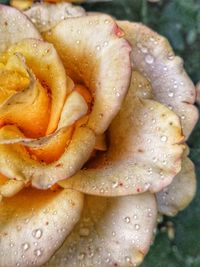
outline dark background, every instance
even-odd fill
[[[183,58],[185,63],[185,68],[195,84],[200,80],[200,0],[161,0],[156,3],[151,3],[146,0],[106,0],[102,1],[88,0],[88,3],[81,5],[89,11],[97,11],[107,13],[112,15],[119,19],[124,19],[142,22],[161,34],[167,37],[172,45],[177,54]],[[200,267],[200,189],[198,189],[195,198],[188,208],[181,212],[175,218],[165,217],[163,221],[159,226],[154,244],[152,246],[142,266],[143,267]],[[188,142],[190,146],[191,150],[190,156],[196,166],[197,179],[200,179],[200,120]],[[174,238],[170,238],[169,225],[174,233]],[[1,3],[7,3],[10,1],[4,0],[0,0]]]

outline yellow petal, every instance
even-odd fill
[[[157,192],[166,186],[170,184],[174,176],[180,171],[181,165],[181,158],[183,150],[183,145],[179,144],[183,139],[180,122],[176,114],[161,104],[152,100],[140,98],[141,92],[141,84],[148,84],[147,89],[142,91],[144,92],[149,90],[150,85],[141,74],[137,72],[133,72],[131,85],[127,95],[120,111],[112,123],[108,134],[109,147],[108,152],[102,154],[97,158],[90,162],[86,169],[80,171],[72,177],[63,181],[59,181],[60,185],[67,188],[73,188],[89,194],[112,196],[132,194],[136,194],[147,191]]]
[[[157,100],[176,112],[181,120],[184,135],[187,139],[196,124],[198,117],[198,112],[195,106],[193,105],[195,100],[195,89],[194,85],[183,68],[183,64],[182,59],[176,56],[175,55],[167,39],[161,36],[144,25],[137,23],[123,22],[119,21],[118,24],[125,32],[125,36],[132,45],[132,63],[134,68],[142,72],[142,74],[150,80],[155,98]]]
[[[10,47],[6,54],[11,55],[17,53],[21,53],[25,57],[27,65],[28,65],[42,85],[45,88],[51,93],[51,107],[50,118],[47,131],[46,133],[48,134],[54,131],[57,127],[57,125],[66,97],[71,91],[74,85],[71,79],[66,76],[64,68],[62,63],[54,47],[50,44],[39,40],[33,39],[26,39]]]
[[[131,71],[129,54],[130,52],[130,47],[126,40],[119,37],[122,33],[119,29],[114,21],[111,17],[105,15],[96,16],[75,18],[68,19],[61,22],[51,30],[43,34],[44,39],[54,44],[64,64],[67,73],[76,83],[80,83],[86,86],[90,91],[94,99],[94,102],[91,113],[89,117],[88,126],[95,131],[96,134],[101,134],[106,130],[112,120],[120,109],[122,101],[126,93],[129,82]]]
[[[74,266],[78,267],[85,266],[121,266],[125,267],[134,266],[138,266],[142,261],[150,246],[152,240],[154,228],[156,224],[156,215],[157,217],[156,203],[153,195],[147,193],[136,196],[129,196],[113,198],[106,198],[90,196],[87,196],[85,200],[85,205],[83,209],[83,214],[80,221],[70,235],[66,239],[63,245],[46,265],[48,267],[53,267]]]
[[[22,266],[40,266],[46,262],[61,245],[65,238],[71,231],[76,223],[79,219],[82,210],[83,202],[83,195],[77,192],[69,190],[59,190],[55,192],[49,190],[45,192],[29,188],[23,190],[15,196],[11,198],[4,198],[0,204],[0,249],[1,253],[0,262],[0,266],[9,267],[17,265]]]
[[[0,120],[2,124],[16,124],[27,136],[32,137],[38,137],[44,135],[48,126],[50,109],[50,101],[46,89],[43,88],[38,80],[37,81],[31,71],[27,67],[30,77],[30,85],[29,87],[14,94],[5,101],[0,107]],[[32,126],[34,121],[34,127]]]

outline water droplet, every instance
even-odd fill
[[[185,119],[185,115],[181,115],[181,119],[184,120]]]
[[[32,234],[34,238],[39,239],[42,237],[43,231],[40,229],[35,229],[32,233]]]
[[[90,232],[89,228],[83,227],[84,228],[80,228],[79,233],[80,236],[88,236]]]
[[[78,260],[83,260],[85,257],[85,252],[84,254],[83,252],[78,255]]]
[[[166,138],[168,137],[164,135],[163,136],[162,135],[160,139],[162,142],[166,142],[168,138]]]
[[[130,217],[125,217],[124,220],[126,223],[130,223]]]
[[[154,61],[153,55],[152,57],[149,53],[147,56],[146,54],[145,60],[147,64],[152,64]]]
[[[140,229],[140,225],[139,224],[135,224],[134,226],[136,230],[139,230]]]
[[[77,39],[76,44],[80,44],[80,40],[78,40]]]
[[[131,258],[128,256],[126,256],[125,259],[126,262],[131,262]]]
[[[29,243],[23,243],[22,245],[22,249],[25,251],[27,251],[28,250],[30,246]]]
[[[34,250],[34,255],[38,257],[42,256],[42,252],[43,253],[41,249],[38,249]]]
[[[168,53],[167,57],[169,60],[173,60],[175,56],[173,55],[175,54],[169,53]]]
[[[169,97],[173,97],[174,96],[174,92],[169,92],[168,95]]]
[[[97,45],[96,48],[97,51],[100,51],[101,49],[100,45]]]

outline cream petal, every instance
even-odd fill
[[[4,198],[0,204],[0,249],[1,253],[0,262],[0,266],[8,267],[15,266],[27,267],[28,266],[40,266],[48,260],[52,255],[61,245],[65,238],[71,231],[79,219],[83,205],[83,194],[69,190],[61,190],[54,192],[50,190],[45,192],[29,188],[23,190],[15,196],[11,198]]]
[[[94,98],[94,104],[88,122],[88,126],[95,131],[96,134],[100,134],[104,132],[119,110],[128,87],[131,72],[130,59],[129,55],[131,50],[128,42],[120,37],[122,33],[119,29],[114,21],[111,17],[104,15],[97,16],[85,17],[67,19],[61,22],[51,30],[43,34],[44,39],[54,44],[65,66],[67,74],[76,82],[84,84],[91,92]]]
[[[195,87],[183,68],[183,64],[182,59],[176,56],[175,55],[170,45],[166,39],[142,24],[119,21],[118,24],[125,31],[125,36],[132,45],[132,63],[134,68],[140,71],[150,80],[156,100],[174,110],[181,119],[183,131],[186,138],[187,139],[196,124],[198,117],[198,112],[195,106],[193,105],[195,100]]]
[[[171,183],[174,176],[180,171],[181,165],[181,158],[184,146],[179,143],[183,140],[180,123],[178,116],[173,112],[161,104],[152,100],[139,98],[140,94],[146,92],[145,97],[148,93],[150,84],[145,79],[142,75],[137,72],[133,72],[131,85],[121,109],[109,128],[109,139],[110,143],[108,152],[100,155],[86,166],[86,168],[78,172],[72,177],[63,181],[59,181],[60,185],[66,188],[73,188],[89,194],[113,196],[132,194],[136,194],[147,191],[157,192]],[[141,84],[148,84],[147,89],[141,89]]]
[[[31,20],[32,22],[39,31],[39,32],[43,32],[49,30],[55,26],[61,21],[72,17],[78,17],[86,15],[84,9],[78,6],[74,6],[68,3],[66,3],[62,2],[55,5],[50,4],[46,3],[38,4],[33,5],[32,7],[24,12]]]
[[[197,92],[196,99],[197,103],[200,104],[200,81],[199,81],[196,86],[196,94]]]
[[[1,31],[0,46],[0,52],[2,52],[6,50],[9,46],[26,38],[33,38],[42,39],[41,35],[40,34],[32,23],[23,13],[16,9],[5,5],[0,5],[0,27]]]
[[[82,218],[71,234],[67,238],[62,246],[45,266],[52,267],[75,266],[73,267],[85,266],[89,267],[94,266],[106,267],[111,266],[122,266],[126,267],[131,266],[135,266],[141,262],[148,250],[152,240],[154,228],[156,224],[156,219],[157,213],[155,200],[153,195],[147,193],[136,196],[129,196],[114,198],[106,198],[91,196],[86,197]]]
[[[182,164],[182,168],[179,174],[175,176],[175,177],[170,185],[158,193],[156,195],[158,207],[158,211],[163,214],[170,216],[174,216],[175,215],[180,211],[187,207],[192,200],[196,192],[196,180],[194,164],[192,162],[186,155],[183,159]]]

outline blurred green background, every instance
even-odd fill
[[[152,3],[145,0],[88,0],[88,3],[82,5],[87,11],[97,11],[111,14],[119,19],[125,19],[142,22],[161,34],[167,37],[172,45],[177,54],[181,56],[184,60],[186,69],[195,84],[200,80],[200,0],[161,0],[156,3]],[[163,221],[159,226],[155,241],[150,250],[150,251],[141,267],[200,267],[200,187],[195,198],[189,207],[173,218],[165,217]],[[189,140],[191,152],[190,156],[196,166],[197,177],[200,181],[200,120]],[[170,224],[174,232],[174,238],[170,238],[170,233],[167,229]],[[8,3],[8,0],[0,0],[1,3]]]

